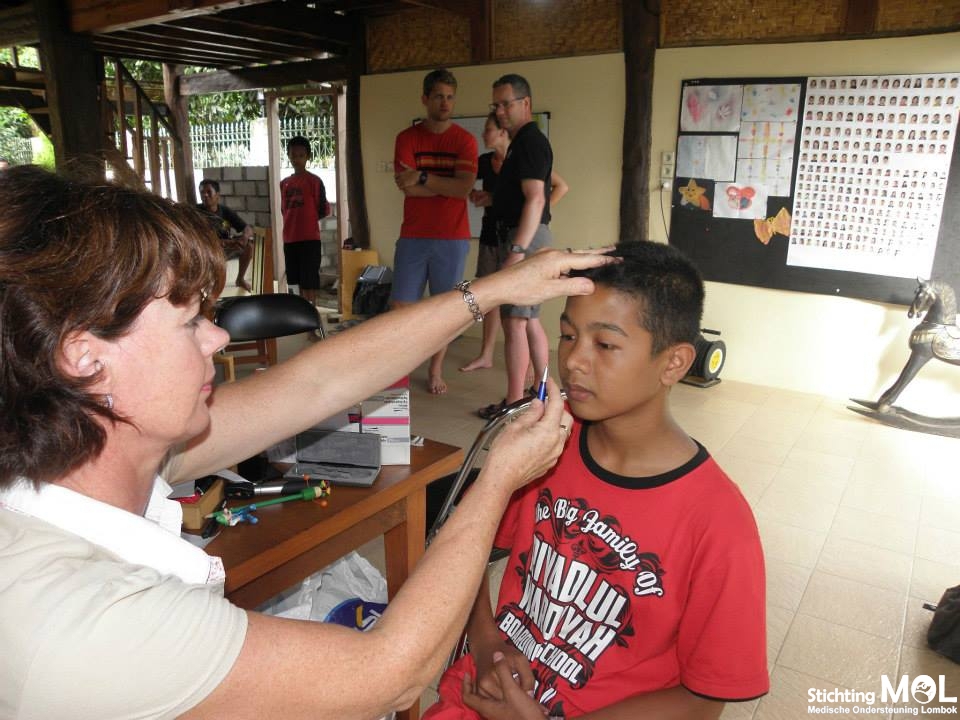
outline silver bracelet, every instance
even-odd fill
[[[470,290],[471,281],[464,280],[454,286],[456,289],[461,291],[463,299],[472,315],[475,323],[481,323],[484,317],[474,295]]]

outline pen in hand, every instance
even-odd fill
[[[543,374],[539,386],[538,390],[537,397],[540,401],[545,401],[546,397],[547,383],[548,374],[549,370],[549,366],[545,366]]]

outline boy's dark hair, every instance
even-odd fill
[[[218,181],[213,179],[206,178],[201,180],[198,186],[201,191],[205,186],[211,186],[218,195],[220,192],[220,185]]]
[[[510,85],[513,92],[516,98],[528,97],[532,99],[532,92],[528,82],[524,77],[514,73],[510,73],[502,76],[494,82],[492,87],[495,89],[505,85]]]
[[[423,82],[423,96],[430,96],[436,84],[445,84],[457,89],[457,81],[454,75],[448,70],[444,68],[440,68],[432,71],[425,76]]]
[[[618,244],[609,254],[623,258],[622,262],[591,269],[571,272],[571,276],[587,277],[595,282],[636,298],[640,305],[640,325],[651,333],[654,355],[676,343],[694,343],[699,333],[704,301],[704,284],[699,272],[689,259],[675,247],[667,244],[648,241],[631,241]]]
[[[308,139],[302,136],[298,135],[288,139],[286,149],[288,154],[293,147],[302,147],[307,150],[308,158],[312,158],[312,148]]]

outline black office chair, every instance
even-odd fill
[[[252,362],[270,365],[277,364],[277,354],[275,338],[293,335],[305,332],[313,332],[323,340],[325,336],[319,314],[313,304],[302,297],[290,294],[266,294],[223,298],[217,302],[213,322],[230,334],[231,342],[224,350],[229,353],[242,352],[253,350],[255,355],[235,355],[235,362],[240,363]]]

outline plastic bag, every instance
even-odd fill
[[[332,622],[365,631],[372,627],[383,613],[387,602],[387,584],[381,573],[364,558],[354,551],[321,571],[310,576],[299,585],[266,603],[259,610],[267,614],[293,619]]]

